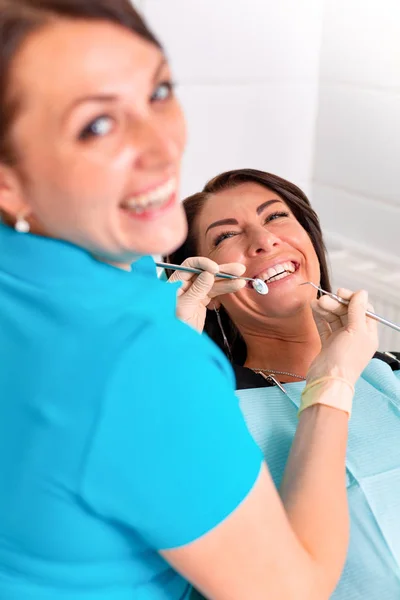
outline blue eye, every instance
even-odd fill
[[[169,81],[164,81],[159,84],[156,88],[151,97],[151,102],[162,102],[167,100],[173,96],[174,87],[175,87],[173,83]]]
[[[103,116],[98,117],[92,121],[83,129],[79,135],[79,140],[87,140],[91,138],[97,137],[101,137],[105,136],[111,132],[114,124],[114,120],[110,117],[106,115],[101,115]]]

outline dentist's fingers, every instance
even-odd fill
[[[211,260],[205,257],[190,257],[183,262],[182,265],[187,267],[200,269],[201,270],[213,274],[217,273],[220,269],[218,264]],[[180,271],[176,270],[169,279],[169,282],[186,281],[190,281],[194,278],[199,276],[189,272]]]
[[[215,278],[215,282],[209,297],[214,298],[218,296],[231,293],[235,293],[246,286],[246,281],[242,279],[225,279]],[[222,273],[226,273],[237,276],[245,275],[246,267],[239,263],[227,263],[219,265],[219,271]]]

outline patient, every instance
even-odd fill
[[[297,412],[307,370],[320,349],[319,337],[309,305],[316,293],[312,286],[299,284],[310,281],[330,291],[330,285],[324,245],[318,218],[303,192],[294,185],[276,176],[256,170],[246,169],[221,174],[209,182],[202,192],[186,199],[184,203],[189,223],[189,233],[186,243],[167,260],[177,264],[197,255],[206,267],[211,260],[218,264],[241,263],[246,267],[245,276],[264,279],[270,288],[267,296],[258,295],[249,285],[232,294],[216,296],[216,285],[200,293],[194,316],[185,318],[204,330],[222,349],[231,361],[235,371],[240,404],[249,429],[263,451],[275,483],[279,487],[297,424]],[[400,600],[400,361],[379,352],[364,371],[357,385],[350,426],[346,474],[351,522],[350,545],[345,569],[332,599],[337,600]],[[189,277],[176,274],[175,279]],[[196,277],[184,285],[192,285]]]

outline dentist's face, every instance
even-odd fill
[[[169,67],[161,51],[155,46],[120,26],[101,21],[66,20],[46,26],[29,37],[15,58],[10,84],[13,92],[22,102],[11,132],[11,140],[19,158],[14,174],[18,181],[17,191],[10,195],[0,192],[0,208],[13,217],[23,214],[29,220],[33,232],[69,241],[86,249],[105,260],[120,264],[129,263],[136,254],[169,253],[185,239],[186,221],[178,196],[180,165],[186,137],[185,125],[181,109],[174,95]]]

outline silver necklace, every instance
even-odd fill
[[[277,370],[267,369],[263,369],[257,368],[259,369],[254,369],[252,370],[259,371],[265,373],[274,375],[277,374],[291,376],[295,378],[300,380],[304,380],[305,378],[296,374],[289,372]]]
[[[253,371],[259,374],[267,380],[271,382],[275,385],[278,386],[283,393],[287,394],[287,392],[280,382],[276,379],[275,375],[277,374],[290,376],[300,380],[306,379],[302,376],[297,375],[293,373],[278,370],[258,369],[252,368]]]

